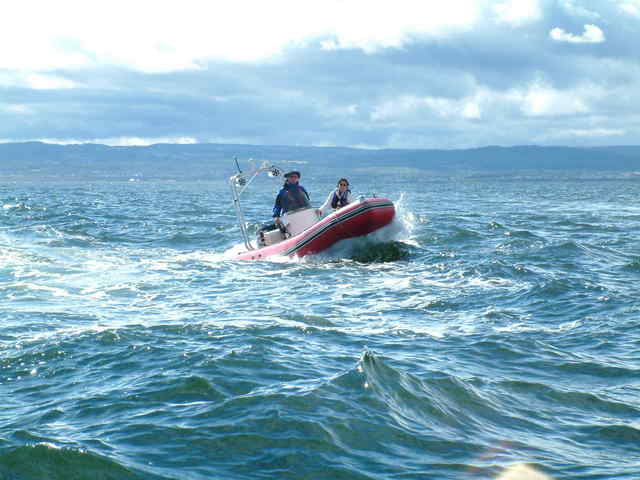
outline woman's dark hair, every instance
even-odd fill
[[[341,178],[337,183],[338,187],[339,185],[339,184],[343,182],[347,184],[348,187],[349,185],[349,181],[345,178]]]

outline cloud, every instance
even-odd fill
[[[452,99],[433,97],[423,97],[405,96],[395,99],[386,101],[373,107],[370,117],[371,122],[409,122],[417,124],[435,119],[477,119],[481,117],[481,108],[479,103],[476,99],[470,98]]]
[[[541,8],[538,0],[505,0],[493,6],[493,9],[499,22],[517,25],[527,22],[535,21],[541,18],[542,14]]]
[[[622,129],[609,129],[601,128],[597,129],[570,129],[564,133],[580,137],[599,136],[617,136],[624,135],[626,132]]]
[[[584,100],[573,92],[563,92],[551,88],[540,86],[535,86],[524,95],[522,103],[522,110],[525,115],[532,116],[563,116],[587,113],[589,110]]]
[[[481,19],[481,3],[471,0],[454,0],[447,2],[429,3],[417,0],[402,0],[391,3],[358,1],[344,2],[329,2],[329,18],[317,23],[317,36],[329,36],[321,42],[322,48],[329,50],[358,48],[368,53],[373,53],[384,48],[399,48],[421,37],[434,37],[447,36],[450,32],[468,29]]]
[[[207,59],[222,59],[237,62],[250,62],[272,58],[292,46],[301,46],[320,38],[325,48],[356,48],[371,52],[381,48],[400,47],[417,35],[442,35],[451,30],[468,28],[481,19],[482,3],[474,0],[450,0],[445,3],[428,3],[417,0],[397,0],[393,3],[329,0],[322,2],[301,2],[294,0],[263,2],[244,0],[223,3],[183,0],[178,4],[146,0],[130,1],[116,0],[106,3],[89,3],[77,0],[43,3],[35,0],[8,3],[2,10],[6,21],[0,31],[0,68],[38,70],[86,68],[102,65],[118,66],[144,72],[167,72],[199,69]]]
[[[635,17],[640,18],[640,3],[636,0],[634,4],[632,1],[624,2],[618,6],[624,12],[630,15]]]
[[[15,104],[6,104],[0,107],[1,109],[8,113],[19,115],[33,115],[34,111],[25,105]]]
[[[575,0],[559,0],[559,5],[572,16],[577,16],[589,18],[596,20],[603,18],[599,13],[588,9],[581,5],[577,5]]]
[[[199,143],[193,138],[183,137],[179,138],[163,137],[149,137],[145,138],[133,137],[119,137],[117,138],[104,138],[84,139],[82,140],[76,139],[39,138],[37,140],[45,143],[71,145],[91,143],[96,144],[104,144],[112,146],[147,146],[160,143],[177,144],[192,144]]]
[[[189,0],[177,3],[125,2],[120,0],[99,4],[70,0],[44,3],[26,0],[4,5],[5,25],[0,31],[0,130],[4,139],[110,143],[115,145],[192,142],[451,148],[492,144],[545,143],[594,144],[612,141],[621,144],[638,143],[640,120],[635,107],[640,101],[640,68],[636,48],[640,35],[633,9],[640,1],[559,1],[451,0],[444,2],[400,0],[390,3],[328,0],[321,2],[239,0],[230,4]],[[598,41],[598,48],[576,48],[576,42],[591,47]],[[600,132],[590,136],[578,132]]]
[[[33,73],[22,71],[10,71],[2,72],[0,69],[0,88],[5,87],[22,87],[35,90],[53,90],[78,88],[82,86],[71,79],[59,75],[39,73]]]
[[[594,25],[588,24],[584,26],[584,33],[581,35],[576,35],[566,32],[562,29],[557,27],[551,30],[549,34],[552,39],[560,42],[577,43],[601,43],[605,41],[605,36],[602,30]]]

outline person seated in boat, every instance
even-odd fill
[[[276,224],[280,227],[282,224],[280,217],[288,212],[304,208],[311,208],[309,195],[305,188],[298,183],[301,176],[299,171],[291,171],[284,175],[286,180],[282,188],[279,192],[275,200],[275,204],[273,208],[273,217]]]
[[[316,210],[317,215],[322,215],[330,209],[338,209],[347,205],[353,202],[348,180],[344,178],[342,178],[338,181],[336,189],[330,192],[324,204]]]

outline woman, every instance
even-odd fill
[[[343,207],[349,204],[353,201],[349,187],[348,179],[342,178],[337,182],[337,188],[329,194],[325,202],[316,212],[319,215],[324,214],[329,208],[336,209]]]

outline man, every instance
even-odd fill
[[[282,188],[279,192],[275,200],[275,204],[273,208],[273,216],[276,224],[280,227],[281,223],[280,217],[287,212],[303,208],[310,208],[309,195],[304,187],[299,184],[300,172],[296,171],[291,171],[284,175],[286,180]]]

